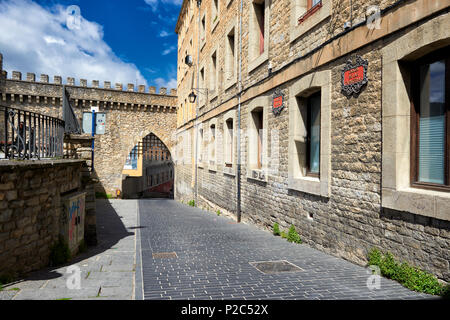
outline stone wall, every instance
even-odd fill
[[[104,135],[95,135],[95,174],[99,181],[96,187],[97,191],[109,193],[115,195],[117,190],[121,190],[122,170],[127,156],[137,142],[150,133],[157,135],[171,151],[173,150],[176,125],[176,107],[177,103],[176,90],[168,92],[166,88],[160,88],[159,94],[154,87],[149,87],[147,93],[145,86],[139,86],[137,92],[133,85],[128,85],[125,92],[119,83],[114,89],[106,81],[103,88],[99,88],[98,81],[94,80],[89,88],[86,81],[80,81],[80,85],[75,85],[74,78],[67,78],[66,89],[72,106],[81,126],[83,112],[90,112],[91,106],[99,107],[99,112],[106,113],[106,130]],[[62,119],[62,81],[59,76],[55,76],[53,83],[49,82],[47,75],[42,75],[38,80],[32,72],[25,77],[19,72],[13,71],[10,78],[6,79],[0,87],[0,104],[6,106],[30,111],[55,117]]]
[[[50,247],[58,240],[61,209],[61,196],[82,190],[81,173],[84,160],[55,160],[38,162],[28,161],[0,161],[0,275],[18,275],[47,266],[49,262]]]
[[[267,72],[267,64],[263,64],[250,73],[246,71],[247,62],[243,57],[243,72],[241,154],[242,158],[241,191],[242,220],[271,231],[275,221],[285,230],[293,224],[307,245],[362,265],[367,264],[367,252],[374,247],[389,250],[399,259],[431,272],[443,280],[450,281],[450,219],[440,219],[422,214],[396,211],[382,207],[382,184],[383,164],[382,157],[383,133],[382,129],[383,91],[383,47],[431,20],[444,19],[448,14],[443,1],[434,2],[435,13],[419,21],[404,17],[408,13],[426,14],[433,11],[427,1],[418,0],[400,3],[383,18],[381,30],[370,33],[364,24],[329,43],[325,42],[342,31],[344,23],[350,20],[350,1],[332,1],[332,13],[330,17],[314,26],[306,35],[290,41],[291,29],[285,18],[290,11],[290,1],[272,1],[269,60],[275,72],[298,57],[298,62],[271,76]],[[328,142],[330,153],[330,166],[329,197],[299,190],[289,187],[289,151],[290,109],[298,107],[290,103],[289,97],[296,82],[309,75],[313,78],[321,71],[329,71],[331,75],[330,138]],[[247,166],[249,155],[249,108],[252,102],[263,96],[270,97],[263,105],[267,116],[268,155],[277,150],[278,157],[269,159],[276,164],[276,170],[268,173],[265,180],[248,178]],[[237,203],[236,178],[227,174],[222,161],[217,161],[217,167],[212,170],[207,166],[198,169],[198,205],[215,210],[222,209],[235,213]],[[176,170],[176,198],[185,202],[194,199],[195,175],[193,148],[188,149],[189,142],[177,145],[177,154],[183,154],[183,159],[178,159]],[[369,61],[367,85],[357,97],[346,98],[341,91],[341,72],[347,61],[356,55]],[[217,121],[219,131],[223,129],[223,115],[230,110],[237,110],[236,100],[211,103],[197,119],[205,128],[212,119]],[[368,5],[378,4],[383,10],[395,1],[353,1],[355,22],[362,17]],[[284,110],[276,117],[271,110],[271,98],[277,88],[287,97]],[[178,137],[193,139],[193,122],[178,126]],[[436,26],[420,33],[418,41],[440,31]],[[244,27],[243,46],[245,52],[248,27]],[[323,43],[322,48],[312,54],[304,56]],[[218,152],[223,154],[223,145],[219,143]],[[249,14],[244,10],[244,26]],[[277,144],[270,144],[272,138],[276,138]]]

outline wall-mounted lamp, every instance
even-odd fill
[[[190,103],[195,103],[197,96],[194,92],[191,92],[188,97]]]
[[[193,64],[193,59],[191,55],[187,55],[185,58],[185,64],[189,66],[190,68]]]

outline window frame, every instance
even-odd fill
[[[250,73],[269,59],[270,26],[270,0],[261,0],[262,3],[259,4],[263,5],[264,17],[264,50],[261,54],[259,49],[260,37],[260,30],[257,30],[257,19],[254,8],[254,3],[258,4],[258,0],[251,0],[250,3],[251,7],[250,8],[248,18],[249,16],[249,35],[247,53],[248,61],[247,72]],[[255,50],[255,46],[257,46],[259,50]]]
[[[410,175],[411,187],[431,190],[444,191],[450,192],[450,102],[450,46],[439,49],[426,55],[411,63],[410,62],[411,76],[411,109],[410,113],[411,117],[411,134],[410,139],[411,143],[410,150],[411,154],[410,161]],[[419,167],[419,163],[420,115],[420,80],[419,73],[420,67],[426,64],[430,64],[441,60],[445,60],[445,103],[446,109],[445,122],[445,139],[444,144],[445,148],[444,155],[444,178],[445,184],[440,184],[425,182],[418,181]]]
[[[270,111],[270,102],[271,96],[267,95],[263,95],[252,99],[248,106],[247,113],[247,141],[246,148],[247,152],[246,175],[248,179],[255,180],[262,182],[267,182],[269,170],[268,165],[268,141],[269,123],[268,119]],[[255,143],[258,139],[256,131],[252,113],[261,107],[263,113],[262,118],[263,122],[262,123],[263,130],[262,137],[263,142],[262,145],[262,160],[261,167],[257,169],[257,163],[258,159],[257,148],[255,148]]]
[[[331,16],[332,12],[332,0],[321,0],[321,2],[313,7],[308,8],[308,3],[312,0],[291,0],[290,35],[290,42],[294,42],[299,38],[307,35],[307,32],[326,19]],[[302,17],[304,19],[300,24],[299,21]]]
[[[331,196],[331,111],[332,79],[331,70],[325,70],[311,73],[297,80],[290,85],[289,90],[289,125],[288,158],[288,189],[327,198]],[[308,174],[307,163],[306,140],[308,123],[307,98],[320,91],[320,163],[319,176],[313,176]]]
[[[223,143],[224,149],[222,163],[223,169],[223,173],[228,175],[235,176],[237,168],[235,159],[236,155],[237,140],[236,133],[237,128],[236,127],[236,110],[230,110],[224,114],[223,119]],[[232,132],[231,141],[229,141],[230,138],[227,131],[228,127],[227,123],[231,121],[233,127]],[[228,149],[231,143],[231,150],[228,150]],[[231,159],[231,162],[228,161]],[[229,153],[231,152],[231,156]]]

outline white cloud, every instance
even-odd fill
[[[159,35],[159,37],[167,37],[171,35],[171,33],[170,35],[167,31],[163,30],[162,30]]]
[[[71,77],[92,80],[109,81],[113,83],[119,82],[124,84],[129,83],[148,84],[134,64],[125,62],[118,58],[109,46],[103,39],[103,30],[101,25],[87,20],[81,16],[80,23],[80,28],[68,28],[67,24],[68,18],[66,7],[58,6],[50,10],[45,9],[30,0],[11,0],[2,2],[0,9],[0,36],[0,51],[4,57],[4,69],[10,72],[14,70],[21,71],[22,73],[31,72],[38,74],[61,75],[64,79]]]
[[[160,53],[163,55],[167,55],[176,50],[178,48],[174,45],[173,45],[169,47],[162,51],[164,52]]]
[[[171,89],[176,89],[177,87],[177,79],[175,78],[171,78],[167,80],[163,78],[159,78],[155,79],[155,82],[158,87],[164,87],[170,90]]]
[[[154,12],[157,10],[159,5],[165,5],[169,4],[172,5],[181,6],[183,0],[144,0],[145,3],[151,7]]]

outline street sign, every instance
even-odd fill
[[[105,134],[106,122],[106,114],[104,113],[96,113],[96,123],[95,134],[97,134],[101,135]],[[83,112],[83,121],[82,123],[83,133],[90,134],[92,134],[92,113],[85,112],[84,114]]]

